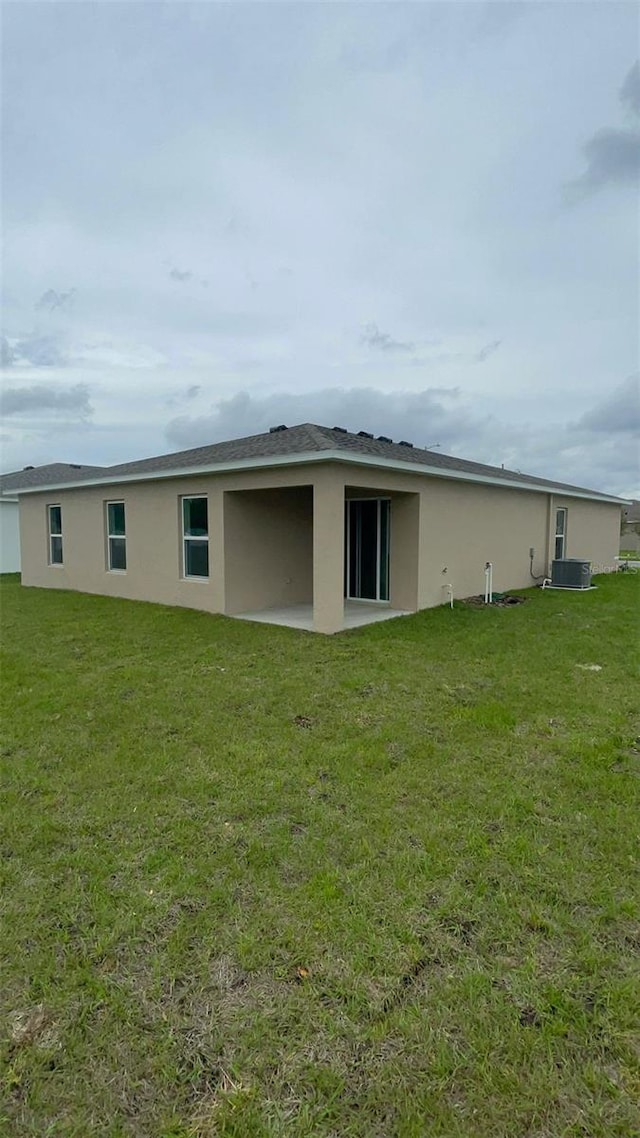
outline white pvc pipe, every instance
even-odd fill
[[[454,599],[453,592],[453,584],[447,584],[443,587],[447,590],[449,598],[450,607],[452,610],[454,606],[453,603]]]
[[[491,562],[487,562],[485,568],[485,604],[492,603],[492,573],[493,567]]]

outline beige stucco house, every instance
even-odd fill
[[[80,470],[84,473],[96,472],[102,468],[78,464],[55,463],[39,466],[27,466],[20,470],[0,475],[0,574],[20,572],[19,509],[18,490],[39,485],[46,485],[75,478]]]
[[[492,563],[494,591],[528,587],[548,574],[554,556],[590,559],[595,572],[613,566],[618,547],[622,501],[612,496],[455,458],[367,434],[304,424],[246,438],[93,471],[19,491],[23,585],[62,588],[182,606],[334,633],[346,627],[446,603],[452,593],[459,598],[484,592],[486,562]]]
[[[631,551],[640,554],[640,501],[634,499],[627,502],[622,512],[622,522],[620,540],[620,551]]]

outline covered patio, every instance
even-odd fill
[[[312,602],[235,614],[238,619],[257,622],[274,624],[314,632],[314,615]],[[407,611],[391,608],[389,604],[352,600],[345,600],[343,626],[345,630],[362,626],[411,614]]]
[[[340,467],[316,468],[309,484],[226,491],[224,497],[225,613],[236,618],[326,633],[331,633],[404,615],[417,610],[417,583],[419,508],[418,495],[373,485],[347,485]]]

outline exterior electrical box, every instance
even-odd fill
[[[552,563],[552,585],[560,587],[578,589],[586,589],[591,587],[591,562],[573,558],[565,558],[563,559],[554,559]]]

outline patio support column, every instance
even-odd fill
[[[314,631],[329,634],[342,630],[344,626],[344,510],[345,490],[343,477],[340,471],[329,469],[318,472],[314,486],[313,527],[313,613]]]

